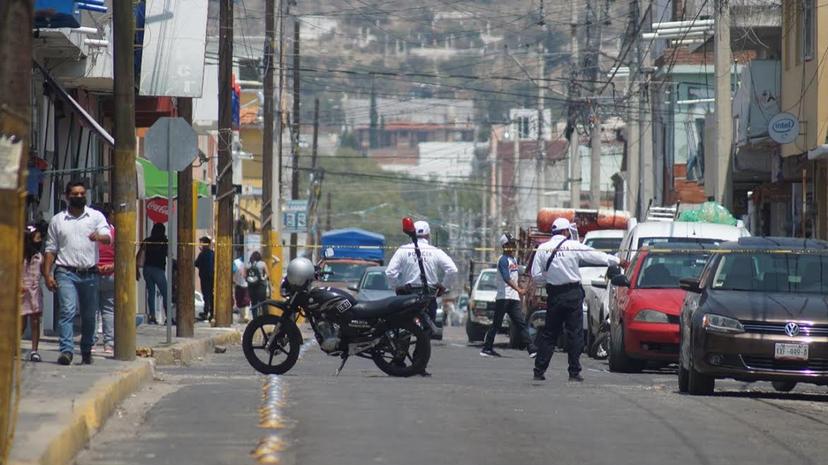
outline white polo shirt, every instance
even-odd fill
[[[385,273],[391,289],[402,287],[409,284],[415,287],[421,287],[420,271],[413,244],[407,244],[400,247],[389,262]],[[430,286],[435,286],[440,283],[438,270],[442,270],[443,274],[442,284],[446,287],[450,286],[453,282],[458,270],[451,258],[442,250],[429,244],[427,240],[422,238],[417,240],[422,256],[427,281]]]
[[[100,235],[111,235],[109,226],[103,214],[89,207],[84,207],[83,213],[76,217],[71,215],[67,209],[54,215],[50,221],[46,241],[45,251],[56,255],[55,265],[73,267],[82,269],[91,268],[98,264],[98,243],[90,240],[89,235],[94,232]]]

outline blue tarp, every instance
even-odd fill
[[[334,255],[328,258],[339,259],[354,259],[371,260],[381,262],[384,260],[384,250],[385,240],[383,235],[356,228],[343,229],[333,230],[323,233],[321,237],[321,245],[323,250],[329,247],[333,249]]]

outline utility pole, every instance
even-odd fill
[[[590,0],[588,7],[587,36],[590,44],[588,69],[592,87],[592,100],[590,104],[590,134],[591,138],[590,187],[590,208],[597,209],[601,207],[601,171],[602,133],[601,129],[602,125],[600,116],[598,112],[598,82],[600,68],[599,64],[601,44],[601,34],[602,30],[598,13],[599,9],[593,4],[595,0]]]
[[[177,212],[177,282],[178,296],[176,308],[177,316],[176,337],[193,337],[195,318],[194,299],[180,298],[180,296],[191,296],[195,294],[194,265],[195,223],[195,199],[192,164],[178,173]],[[188,124],[192,124],[192,98],[178,98],[178,114],[186,120]]]
[[[655,174],[652,167],[653,162],[652,147],[652,118],[650,113],[651,105],[649,98],[649,62],[648,57],[644,55],[641,45],[641,31],[637,31],[636,38],[636,53],[637,71],[635,75],[639,81],[638,112],[638,148],[639,152],[638,163],[638,187],[637,210],[639,219],[644,220],[647,214],[647,206],[654,193],[654,180]],[[636,24],[642,24],[647,22],[643,16],[647,13],[642,13],[640,3],[636,0]]]
[[[286,56],[285,37],[285,19],[290,5],[289,1],[279,0],[278,14],[279,46],[278,108],[277,117],[277,178],[271,199],[273,206],[274,214],[272,238],[273,248],[273,253],[276,263],[271,270],[270,276],[272,288],[277,290],[281,283],[284,258],[282,232],[282,210],[284,190],[283,181],[283,169],[284,165],[283,154],[283,138],[285,125],[286,103],[285,95],[286,87],[285,60]],[[275,299],[280,300],[280,296],[276,295]]]
[[[730,42],[730,17],[729,0],[715,0],[715,16],[714,55],[716,80],[715,87],[716,150],[715,155],[716,163],[714,188],[716,201],[731,209],[732,197],[731,172],[732,156],[731,148],[732,144],[732,136],[731,80],[732,52]]]
[[[520,160],[521,118],[517,118],[512,124],[513,128],[513,154],[512,177],[511,182],[512,186],[511,201],[509,219],[509,229],[513,231],[517,230],[519,220],[520,198],[521,173],[520,172]]]
[[[577,115],[576,110],[577,106],[576,102],[578,95],[576,83],[578,77],[579,57],[577,30],[577,23],[578,19],[576,2],[570,2],[570,3],[570,11],[571,15],[570,26],[571,66],[572,81],[569,86],[569,92],[568,125],[571,132],[569,140],[570,174],[570,198],[571,208],[580,208],[581,198],[581,169],[579,145],[579,135],[577,127]]]
[[[270,277],[275,274],[274,263],[281,259],[275,252],[280,242],[279,231],[276,227],[277,223],[275,216],[280,216],[278,189],[276,179],[279,167],[275,162],[274,151],[274,116],[275,106],[274,102],[275,82],[274,74],[276,41],[275,36],[275,0],[265,0],[265,70],[264,79],[263,143],[262,147],[263,159],[263,182],[262,231],[264,236],[263,255]],[[277,276],[281,277],[281,271]]]
[[[545,182],[546,153],[545,140],[543,136],[544,126],[544,93],[545,89],[544,85],[545,69],[545,49],[542,38],[538,45],[538,106],[536,172],[537,185],[536,196],[537,210],[543,207],[543,197],[546,189]],[[545,25],[543,28],[545,37],[546,30]]]
[[[629,100],[627,120],[627,138],[626,164],[628,174],[627,185],[627,197],[626,206],[631,215],[641,219],[639,208],[639,198],[640,178],[642,174],[640,159],[641,134],[639,129],[642,124],[639,101],[639,89],[634,80],[629,85]],[[630,7],[630,29],[633,34],[632,40],[634,49],[635,67],[630,73],[631,79],[636,79],[640,74],[642,56],[640,31],[638,27],[640,20],[639,4],[638,0],[631,0]]]
[[[332,226],[332,196],[330,190],[327,193],[327,197],[326,220],[326,230],[331,230]]]
[[[0,463],[6,463],[11,449],[16,419],[15,396],[19,395],[15,388],[20,372],[20,310],[21,298],[20,287],[23,259],[23,235],[25,224],[24,210],[25,204],[27,158],[29,154],[31,115],[32,45],[33,2],[29,0],[4,0],[0,5],[0,84],[0,142],[4,145],[10,142],[14,148],[4,147],[2,151],[18,151],[20,158],[16,166],[9,167],[17,173],[14,185],[0,185],[0,231],[5,240],[0,241],[0,274],[3,278],[0,282]]]
[[[114,109],[115,148],[113,160],[112,180],[114,225],[116,230],[115,239],[115,320],[114,334],[115,338],[114,354],[116,359],[127,361],[136,357],[136,330],[135,326],[136,296],[135,238],[137,230],[136,209],[137,188],[136,181],[136,148],[135,127],[134,38],[135,24],[131,4],[126,2],[113,2]]]
[[[232,301],[233,219],[234,187],[232,183],[232,143],[233,139],[232,122],[232,93],[231,85],[233,50],[233,0],[220,0],[219,74],[219,110],[218,171],[217,188],[218,216],[215,273],[215,326],[226,327],[232,325]]]
[[[319,120],[319,99],[315,97],[314,106],[313,139],[312,144],[311,180],[308,190],[308,210],[307,223],[308,227],[306,243],[308,248],[310,248],[310,255],[312,258],[315,250],[315,233],[318,226],[318,218],[317,214],[320,201],[321,191],[321,184],[323,177],[322,171],[317,171],[318,142]]]
[[[291,200],[298,200],[299,196],[299,161],[300,123],[300,32],[300,23],[298,17],[294,17],[294,24],[293,65],[293,91],[292,138],[292,167]],[[290,260],[295,259],[297,252],[297,234],[293,232],[290,236]]]

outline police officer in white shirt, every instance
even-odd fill
[[[50,222],[46,241],[45,256],[41,271],[48,289],[52,292],[56,292],[59,303],[59,350],[61,354],[57,362],[62,365],[70,365],[73,358],[74,347],[73,320],[76,313],[81,315],[81,352],[83,364],[92,364],[91,350],[94,343],[96,316],[98,308],[98,243],[111,244],[110,227],[102,213],[86,206],[86,187],[82,181],[69,181],[65,192],[68,205],[67,209],[54,215]]]
[[[535,356],[537,351],[530,337],[521,306],[521,297],[527,291],[519,286],[519,266],[514,254],[517,245],[509,233],[502,235],[499,240],[503,253],[497,263],[495,308],[492,325],[485,335],[483,348],[480,353],[483,357],[500,357],[493,347],[495,337],[498,330],[502,326],[503,317],[508,314],[512,325],[516,327],[531,357]]]
[[[453,281],[458,271],[457,267],[450,257],[442,250],[429,244],[430,236],[430,228],[428,223],[424,221],[416,221],[415,226],[416,233],[430,292],[437,296],[441,296]],[[407,244],[402,246],[397,250],[388,264],[385,272],[387,280],[391,288],[396,290],[397,295],[415,294],[420,293],[422,284],[419,267],[413,244]],[[432,320],[436,319],[437,304],[435,299],[429,309]],[[439,271],[444,274],[440,281]]]
[[[570,381],[583,381],[579,359],[583,348],[583,331],[582,306],[585,294],[580,282],[579,263],[609,266],[616,265],[620,262],[616,257],[596,250],[572,238],[573,232],[577,233],[577,229],[565,218],[558,218],[553,222],[551,239],[538,247],[532,266],[531,274],[535,283],[545,285],[547,293],[547,311],[545,328],[537,335],[535,342],[538,348],[534,371],[534,380],[545,380],[544,374],[548,367],[557,340],[563,327],[566,332]]]

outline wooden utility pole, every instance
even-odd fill
[[[732,143],[731,71],[732,61],[732,52],[730,42],[730,15],[729,0],[716,0],[714,13],[715,17],[714,54],[716,80],[715,85],[715,92],[716,148],[715,157],[716,161],[714,186],[715,190],[714,199],[731,209],[732,197],[731,173],[732,155],[731,147]]]
[[[569,122],[571,133],[569,141],[570,175],[569,177],[570,197],[571,208],[580,208],[581,198],[581,169],[579,145],[579,134],[577,128],[578,119],[576,110],[578,106],[577,99],[577,89],[574,83],[577,79],[580,65],[579,60],[578,39],[577,37],[578,13],[576,2],[570,2],[570,37],[572,77],[573,81],[569,87]]]
[[[195,292],[194,264],[195,224],[195,198],[192,164],[178,173],[177,205],[177,278],[176,337],[194,337],[195,312],[193,297]],[[179,116],[185,119],[188,124],[192,124],[192,98],[178,98],[178,110]]]
[[[20,371],[20,310],[21,298],[20,287],[23,258],[23,244],[26,171],[31,120],[32,38],[33,6],[32,0],[4,0],[0,5],[0,144],[0,161],[13,162],[10,156],[12,150],[19,155],[19,160],[13,168],[17,174],[14,185],[0,185],[0,237],[5,238],[0,243],[0,273],[3,278],[0,282],[0,463],[7,463],[16,421],[16,409],[13,404],[16,400]]]
[[[233,216],[234,187],[232,183],[232,92],[231,85],[233,50],[233,0],[220,0],[219,74],[219,112],[218,169],[217,190],[218,216],[215,273],[215,326],[226,327],[232,325],[232,304]]]
[[[322,171],[317,172],[318,142],[319,120],[319,99],[315,97],[314,106],[313,137],[312,142],[311,180],[308,190],[308,197],[309,201],[308,208],[307,221],[308,229],[306,239],[307,248],[309,249],[310,257],[314,256],[316,243],[315,239],[318,226],[318,206],[320,202],[321,192],[321,184],[323,177]]]
[[[265,0],[265,57],[263,131],[263,140],[262,151],[263,155],[262,230],[264,237],[262,254],[268,270],[268,276],[272,275],[274,271],[273,264],[281,259],[274,260],[274,250],[279,240],[279,232],[276,228],[274,213],[279,214],[278,195],[273,195],[277,192],[274,181],[278,174],[278,167],[275,163],[274,150],[274,113],[275,107],[274,100],[275,80],[274,76],[276,43],[275,38],[275,0]]]
[[[299,153],[300,131],[300,70],[300,23],[297,16],[294,20],[293,68],[293,93],[292,136],[292,167],[291,200],[298,200],[299,196]],[[290,260],[296,258],[297,250],[297,234],[293,232],[290,236]]]
[[[136,330],[135,326],[136,304],[136,288],[135,243],[137,232],[136,206],[137,190],[136,180],[135,93],[134,70],[134,39],[135,23],[131,4],[127,2],[113,2],[114,109],[115,148],[112,173],[113,211],[115,233],[115,323],[114,334],[115,340],[114,355],[117,360],[134,360],[136,355]]]

